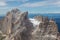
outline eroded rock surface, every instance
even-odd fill
[[[5,39],[3,40],[58,40],[59,39],[58,36],[58,30],[56,22],[52,19],[49,20],[48,17],[38,16],[33,17],[35,18],[28,18],[28,12],[22,12],[18,9],[14,9],[10,11],[9,11],[5,17],[3,21],[4,22],[0,24],[2,24],[2,30],[1,28],[2,33],[6,35]]]
[[[48,20],[47,16],[46,19],[44,16],[43,19],[42,18],[43,21],[38,25],[40,26],[37,26],[39,30],[38,29],[34,35],[33,33],[33,39],[31,40],[57,40],[57,36],[58,32],[57,24],[55,23],[56,22],[51,19],[52,20]],[[41,19],[39,18],[38,18],[39,20]],[[35,31],[37,28],[34,30]],[[37,17],[36,18],[37,20]]]

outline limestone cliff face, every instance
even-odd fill
[[[43,16],[35,16],[34,19],[37,19],[39,21],[43,21]]]
[[[0,19],[0,31],[2,29],[3,21],[5,19]]]
[[[30,21],[28,17],[28,12],[24,12],[24,13],[21,12],[17,9],[13,9],[13,10],[8,12],[5,18],[4,17],[3,28],[5,30],[2,30],[3,33],[7,35],[5,39],[3,40],[30,40],[31,38],[31,34],[33,27],[33,25]]]
[[[4,19],[3,23],[3,27],[2,32],[6,34],[7,34],[11,33],[12,21],[12,14],[9,13],[11,12],[8,12]]]
[[[55,21],[51,19],[52,20],[48,20],[48,17],[43,17],[43,20],[39,25],[40,26],[37,26],[39,30],[40,28],[40,31],[38,30],[37,29],[36,34],[33,34],[33,39],[31,40],[57,40],[57,38],[58,30],[57,25]],[[38,20],[42,19],[41,17],[37,18],[36,16],[36,19],[40,19]]]
[[[14,9],[10,11],[9,11],[5,17],[2,24],[2,31],[5,35],[6,33],[6,38],[3,40],[57,40],[58,29],[57,26],[56,22],[52,19],[49,20],[48,17],[38,16],[34,17],[33,19],[31,18],[32,19],[28,18],[28,12],[22,12],[18,9]],[[3,29],[4,29],[4,30],[3,31]]]

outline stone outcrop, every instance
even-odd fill
[[[43,21],[43,16],[35,16],[34,19],[37,19],[39,21]]]
[[[37,26],[39,30],[40,28],[40,31],[38,30],[37,29],[36,34],[35,33],[32,40],[57,40],[57,38],[58,30],[57,25],[55,21],[51,19],[50,21],[48,18],[49,17],[43,17],[43,20],[39,25],[40,26]],[[37,18],[36,16],[35,18],[40,20],[41,19],[42,19],[41,17]]]
[[[3,27],[2,31],[4,34],[8,34],[11,33],[12,21],[12,14],[9,13],[11,12],[8,12],[4,19],[2,29]],[[3,31],[3,29],[4,29],[4,30]]]
[[[31,34],[33,27],[33,25],[30,21],[28,17],[28,12],[24,12],[24,13],[18,11],[20,10],[17,9],[13,9],[13,10],[8,12],[5,18],[4,17],[3,28],[4,30],[1,31],[5,34],[6,34],[6,38],[3,40],[30,40],[31,38]]]
[[[2,30],[1,28],[2,33],[6,35],[7,36],[3,39],[6,40],[58,40],[59,39],[58,36],[58,30],[56,22],[52,19],[49,20],[48,17],[40,16],[35,16],[33,19],[31,18],[32,19],[28,18],[28,12],[22,12],[18,9],[14,9],[10,11],[9,11],[5,17],[3,21],[2,23],[1,21],[2,26]]]

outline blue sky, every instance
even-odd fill
[[[60,0],[0,0],[0,15],[5,15],[7,12],[8,11],[12,9],[17,8],[24,12],[27,11],[30,13],[60,13]]]

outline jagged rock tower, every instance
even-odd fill
[[[39,30],[36,31],[34,35],[33,33],[33,37],[32,40],[57,40],[57,38],[58,30],[57,25],[55,21],[51,19],[49,21],[48,17],[45,17],[37,16],[34,18],[38,20],[41,21],[39,25],[37,26]],[[42,20],[40,20],[40,19],[41,19]],[[37,28],[36,27],[36,29],[37,29]],[[34,31],[35,31],[35,30],[34,29]]]
[[[4,17],[3,28],[4,30],[1,31],[5,34],[6,34],[6,38],[3,40],[30,40],[31,38],[31,34],[33,26],[33,25],[28,18],[28,12],[24,12],[24,13],[21,12],[17,9],[13,9],[12,11],[8,12],[5,18]],[[30,36],[29,37],[29,35],[30,35]]]
[[[1,28],[2,33],[6,35],[7,36],[3,39],[6,40],[57,40],[57,39],[58,30],[56,22],[52,19],[49,20],[48,17],[38,16],[34,17],[33,19],[31,18],[32,19],[28,18],[28,12],[23,12],[25,13],[22,12],[18,9],[14,9],[10,11],[9,11],[5,17],[2,23],[2,30]]]

